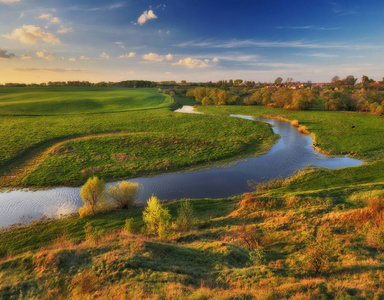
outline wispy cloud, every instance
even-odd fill
[[[384,48],[384,45],[357,44],[337,43],[318,43],[302,41],[289,41],[285,42],[279,41],[258,41],[248,39],[248,40],[215,41],[204,41],[200,42],[195,40],[182,43],[174,45],[180,47],[189,47],[212,48],[221,48],[225,49],[240,48],[247,48],[251,47],[258,48],[292,48],[315,49],[330,49],[328,48],[337,49],[364,50],[367,49],[380,49]]]
[[[69,8],[71,10],[75,11],[92,12],[109,10],[113,10],[125,7],[127,3],[123,2],[116,2],[118,3],[109,4],[111,5],[92,7],[88,7],[76,5]]]
[[[8,53],[8,51],[0,48],[0,59],[10,59],[15,57],[16,56],[12,53]]]
[[[54,45],[60,43],[60,40],[54,35],[48,32],[44,32],[40,27],[37,27],[33,25],[23,25],[23,26],[17,29],[13,30],[14,31],[10,34],[2,35],[5,37],[9,39],[19,40],[21,43],[28,44],[34,44],[38,41],[42,41],[46,43]]]
[[[7,3],[12,3],[19,2],[22,0],[0,0],[0,2]]]
[[[71,28],[67,28],[62,26],[61,29],[60,29],[56,32],[63,34],[65,34],[73,31],[73,29]]]
[[[320,53],[317,53],[313,54],[308,54],[308,56],[316,57],[325,58],[334,58],[339,56],[335,54],[332,54]]]
[[[105,59],[109,59],[110,58],[110,54],[109,56],[106,52],[102,52],[104,53],[100,54],[100,57]]]
[[[122,42],[116,42],[115,44],[119,46],[121,48],[125,50],[126,48]]]
[[[137,54],[134,52],[129,52],[131,53],[119,56],[120,59],[125,58],[131,58],[135,56]]]
[[[55,56],[54,58],[53,56],[49,54],[47,55],[45,50],[41,51],[36,52],[37,57],[47,60],[51,61],[55,60]]]
[[[34,72],[38,71],[40,72],[44,71],[49,72],[83,72],[86,70],[80,69],[62,68],[15,68],[11,70],[13,71],[24,72]]]
[[[300,30],[312,30],[329,31],[338,30],[341,28],[335,27],[330,27],[312,26],[277,26],[276,29],[283,29]]]
[[[331,1],[330,3],[332,11],[336,14],[342,16],[353,15],[358,13],[358,7],[348,8],[338,2],[334,1]]]

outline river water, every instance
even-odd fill
[[[361,160],[351,159],[346,156],[338,157],[329,157],[316,151],[312,147],[312,137],[300,134],[296,128],[292,127],[290,123],[274,119],[246,116],[232,115],[229,117],[236,117],[268,123],[272,126],[275,133],[280,135],[280,139],[274,144],[269,152],[259,157],[250,157],[224,164],[198,170],[163,174],[156,176],[130,179],[129,181],[139,183],[141,187],[139,198],[140,202],[145,202],[153,193],[160,199],[173,200],[187,198],[223,198],[241,194],[252,190],[247,183],[250,180],[261,182],[280,177],[287,177],[293,174],[295,170],[301,169],[309,164],[333,169],[336,168],[357,166],[363,164]],[[0,227],[5,227],[11,224],[21,222],[25,223],[43,216],[50,217],[57,217],[77,211],[83,204],[79,194],[80,188],[61,187],[37,191],[19,190],[0,193]],[[193,113],[193,107],[186,106],[175,113]],[[111,185],[117,182],[107,184]]]

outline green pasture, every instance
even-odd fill
[[[52,115],[75,114],[102,113],[148,109],[153,109],[161,107],[168,107],[172,102],[172,97],[158,93],[153,89],[104,88],[88,87],[35,87],[33,88],[0,88],[0,115]]]
[[[121,95],[126,94],[127,107],[132,110],[124,111],[126,106],[119,106],[119,111],[113,110],[114,105],[106,105],[105,109],[112,112],[86,113],[90,110],[85,110],[81,113],[67,114],[56,114],[56,101],[50,101],[50,110],[46,109],[46,115],[3,115],[0,119],[0,186],[37,186],[60,185],[79,185],[85,182],[88,177],[95,175],[108,179],[129,178],[133,176],[166,172],[240,156],[256,154],[268,150],[275,140],[275,136],[270,128],[255,122],[218,116],[208,116],[174,113],[169,108],[175,104],[169,102],[167,107],[155,109],[148,109],[153,103],[153,99],[163,99],[162,106],[169,97],[158,93],[156,89],[114,89]],[[93,90],[78,88],[78,91],[92,98]],[[100,94],[107,93],[110,89],[96,89]],[[139,94],[142,100],[127,97]],[[17,88],[12,94],[17,95]],[[38,99],[36,94],[31,99]],[[65,91],[65,87],[57,90]],[[70,92],[76,88],[68,88]],[[141,104],[137,105],[138,100]]]

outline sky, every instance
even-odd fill
[[[184,80],[198,82],[238,79],[266,82],[272,82],[278,77],[291,78],[295,81],[329,82],[335,74],[341,78],[351,75],[360,78],[362,74],[379,81],[384,77],[384,0],[361,1],[351,0],[263,0],[204,0],[107,0],[0,0],[0,83],[14,82],[37,83],[52,81],[87,80],[92,82],[129,80],[178,81]]]

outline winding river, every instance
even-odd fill
[[[337,168],[361,165],[362,161],[345,157],[329,157],[315,151],[312,147],[312,137],[300,134],[296,128],[292,127],[290,123],[274,119],[247,116],[233,115],[229,117],[236,117],[268,123],[272,126],[275,133],[280,135],[280,139],[274,144],[269,152],[259,157],[249,157],[245,159],[236,160],[229,164],[219,165],[194,171],[161,174],[157,176],[130,179],[131,182],[138,182],[141,186],[139,200],[144,203],[153,193],[160,199],[170,200],[188,198],[222,198],[241,194],[252,190],[246,182],[250,180],[261,182],[281,176],[286,177],[292,175],[294,171],[302,168],[307,165],[314,165],[329,168]],[[59,187],[57,188],[37,191],[19,190],[0,193],[0,227],[6,227],[12,224],[20,222],[26,223],[42,216],[57,217],[77,211],[83,203],[79,195],[80,188]],[[192,107],[186,106],[180,109],[175,113],[195,113]],[[114,182],[107,185],[116,184]]]

